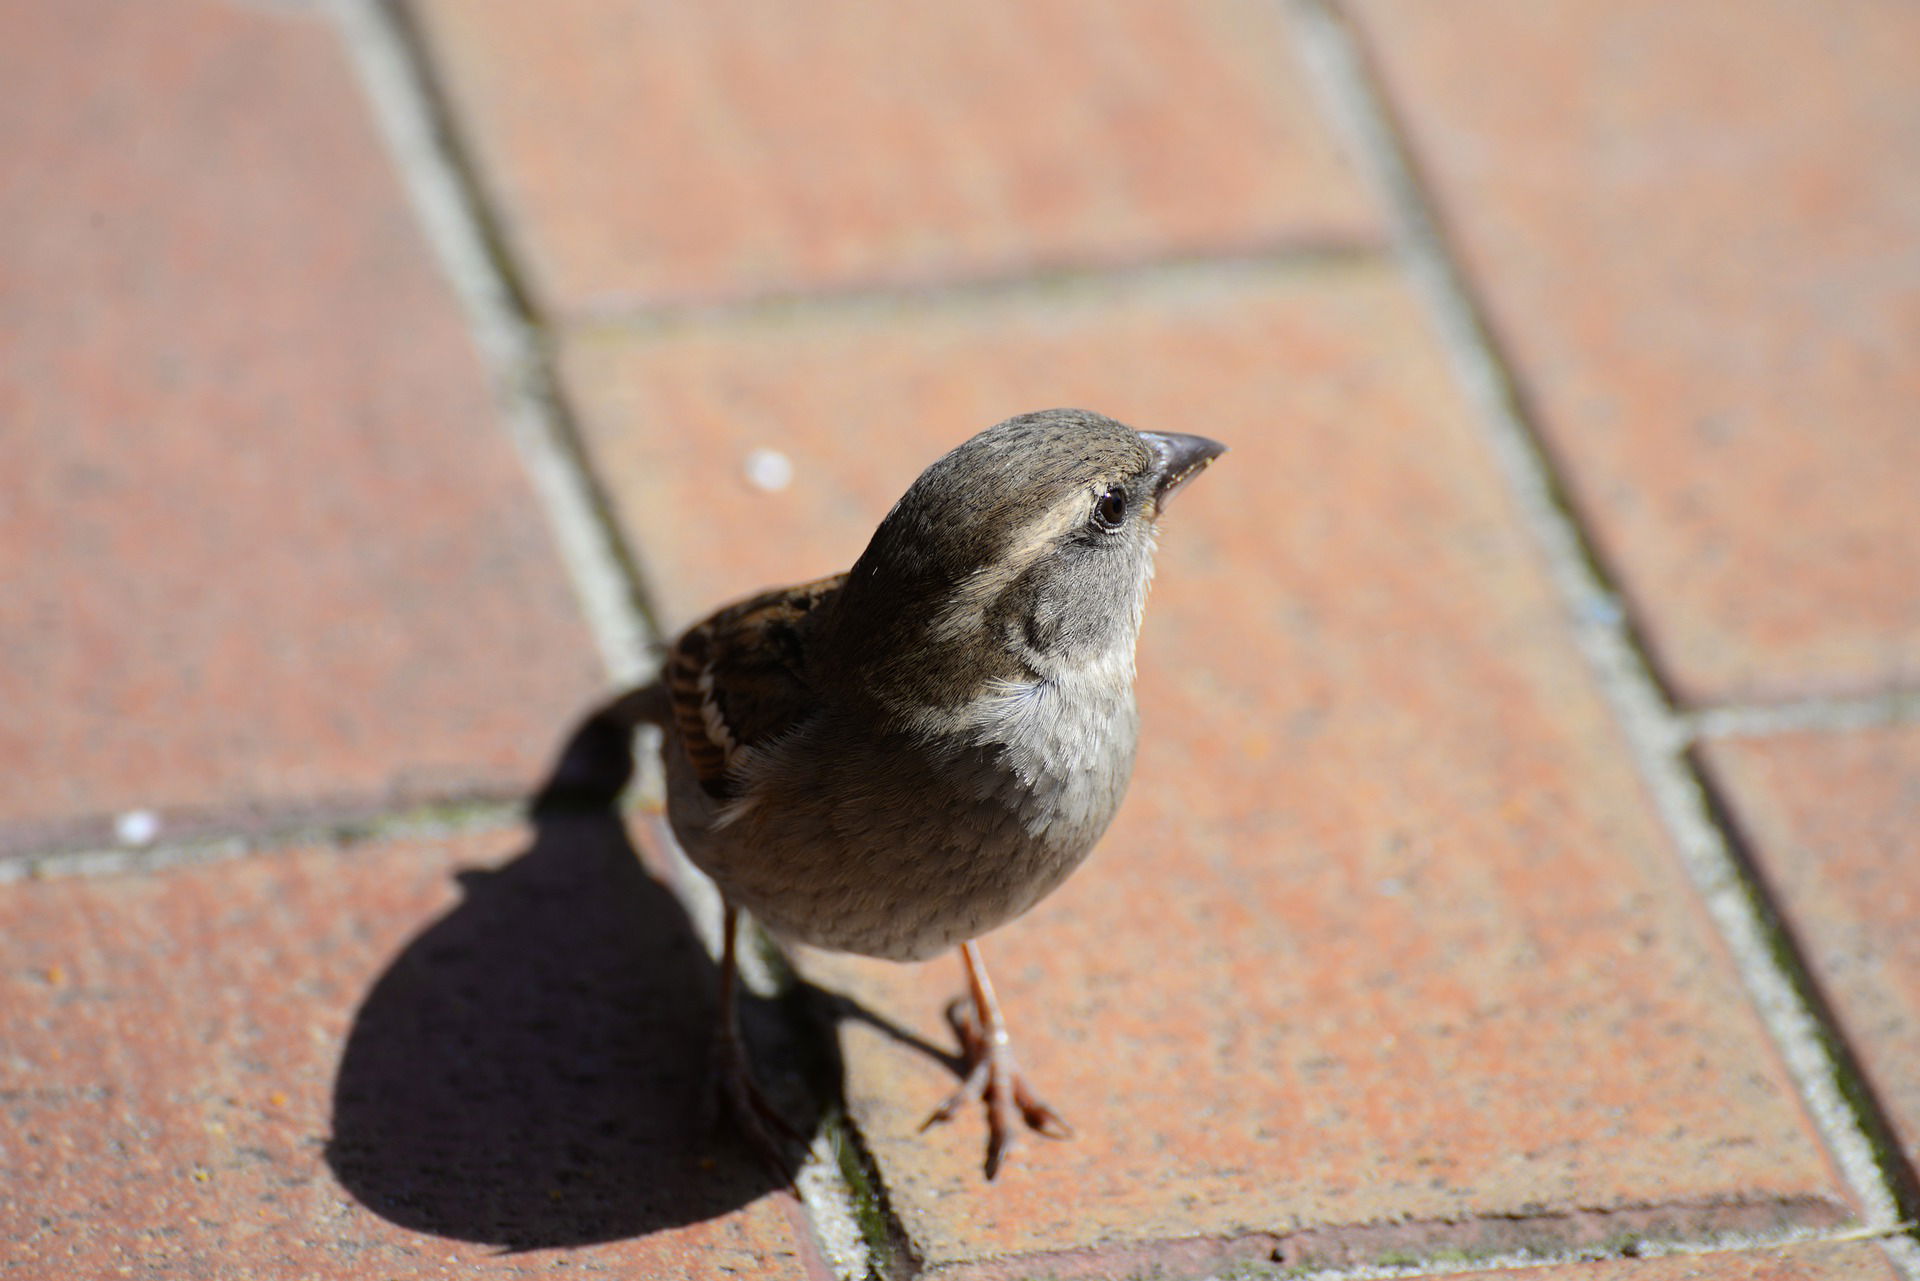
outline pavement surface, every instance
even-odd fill
[[[1549,1281],[1920,1279],[1920,243],[1920,9],[1892,0],[1676,5],[1645,0],[985,0],[964,6],[651,0],[0,0],[0,1276],[1158,1278],[1463,1274]],[[1008,414],[1065,403],[1233,447],[1169,514],[1139,667],[1145,738],[1129,802],[1094,859],[1059,895],[985,942],[1030,1075],[1078,1133],[1032,1142],[988,1185],[979,1116],[917,1132],[952,1083],[954,962],[901,966],[807,953],[745,1011],[763,1071],[815,1149],[793,1188],[715,1122],[704,1064],[716,1000],[711,897],[675,858],[644,799],[622,814],[527,808],[582,712],[650,664],[648,643],[745,590],[842,569],[922,465]]]

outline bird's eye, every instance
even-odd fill
[[[1128,506],[1127,496],[1123,488],[1115,486],[1105,491],[1096,501],[1094,511],[1095,522],[1102,528],[1110,532],[1118,529],[1125,520]]]

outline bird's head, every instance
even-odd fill
[[[1226,448],[1201,436],[1137,431],[1089,410],[1055,409],[1014,417],[974,436],[928,467],[893,508],[850,573],[833,621],[852,666],[843,675],[866,686],[894,708],[950,707],[965,701],[991,680],[1057,680],[1096,664],[1109,665],[1114,681],[1131,682],[1133,651],[1151,575],[1156,523],[1170,495]]]

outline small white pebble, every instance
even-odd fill
[[[745,460],[745,475],[750,484],[764,491],[775,492],[784,490],[791,484],[793,477],[793,466],[791,460],[782,452],[766,448],[757,448],[749,452]]]
[[[160,818],[150,809],[134,809],[119,815],[115,823],[116,834],[121,843],[130,846],[145,846],[154,840],[160,829]]]

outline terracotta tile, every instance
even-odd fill
[[[1920,15],[1911,5],[1855,0],[1828,6],[1769,0],[1726,11],[1647,0],[1473,0],[1440,6],[1389,0],[1354,0],[1392,99],[1461,257],[1604,557],[1622,579],[1669,683],[1690,703],[1857,691],[1920,677],[1920,528],[1910,516],[1920,452],[1911,406],[1920,400],[1920,289],[1911,267],[1920,223],[1920,81],[1911,73]]]
[[[799,7],[759,0],[670,5],[624,0],[568,0],[531,7],[513,0],[421,0],[413,7],[515,248],[544,307],[567,314],[672,301],[1006,274],[1043,267],[1255,250],[1281,243],[1350,243],[1378,238],[1377,218],[1308,100],[1279,9],[1256,0],[1165,6],[1145,0],[878,6],[836,0]]]
[[[1910,726],[1840,733],[1809,733],[1708,743],[1702,752],[1724,801],[1774,894],[1881,1105],[1888,1111],[1908,1160],[1920,1166],[1920,938],[1912,926],[1920,917],[1920,868],[1915,861],[1915,833],[1920,830],[1920,727]]]
[[[674,899],[643,875],[616,821],[578,818],[550,822],[533,838],[515,829],[340,848],[304,848],[142,877],[16,883],[0,890],[0,1136],[10,1180],[34,1195],[0,1198],[0,1252],[49,1276],[114,1276],[116,1269],[171,1276],[434,1277],[576,1268],[650,1277],[801,1276],[813,1247],[750,1158],[711,1143],[699,1122],[715,973]]]
[[[1170,513],[1141,659],[1145,739],[1129,803],[1091,864],[1051,901],[986,943],[1035,1081],[1080,1127],[1072,1143],[1031,1143],[995,1186],[981,1183],[982,1126],[971,1116],[939,1134],[914,1131],[952,1082],[941,1064],[856,1023],[845,1031],[850,1103],[925,1266],[1010,1268],[1035,1255],[1336,1225],[1656,1205],[1695,1207],[1702,1223],[1728,1198],[1757,1203],[1774,1222],[1841,1218],[1843,1196],[1652,815],[1522,530],[1409,297],[1385,265],[1286,273],[1226,273],[939,305],[839,308],[575,342],[563,361],[591,442],[672,614],[683,619],[742,587],[844,566],[917,468],[972,430],[1015,410],[1082,402],[1142,426],[1208,432],[1233,448]],[[951,1042],[938,1013],[960,984],[954,964],[907,967],[810,956],[813,974],[940,1045]],[[790,489],[757,493],[739,474],[749,445],[779,445],[797,462]]]
[[[1551,1267],[1459,1274],[1459,1281],[1492,1281],[1496,1278],[1532,1281],[1828,1281],[1867,1281],[1870,1277],[1893,1281],[1898,1276],[1885,1257],[1871,1244],[1809,1242],[1780,1247],[1639,1259],[1608,1260]]]
[[[327,22],[265,6],[76,2],[0,10],[0,147],[9,156],[0,183],[0,405],[8,457],[0,517],[0,777],[0,847],[47,839],[44,829],[137,806],[169,811],[512,789],[530,781],[566,721],[600,683],[596,659],[455,307],[412,220]]]

